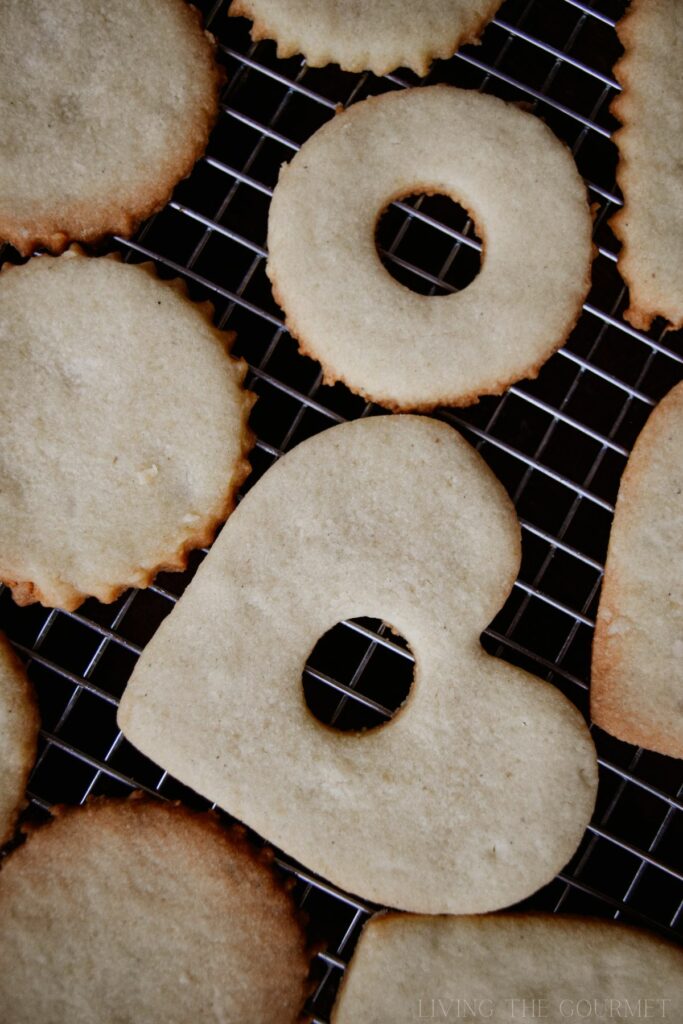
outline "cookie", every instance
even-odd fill
[[[331,1024],[376,1024],[412,1022],[418,1019],[493,1019],[497,1022],[540,1019],[552,1024],[565,1024],[566,1020],[642,1018],[680,1020],[683,1010],[680,980],[683,969],[683,954],[679,948],[645,931],[609,921],[548,914],[504,914],[493,916],[449,918],[412,917],[390,914],[373,917],[365,927],[342,985]]]
[[[133,799],[129,801],[97,800],[79,809],[61,810],[53,821],[35,831],[7,860],[0,874],[0,1018],[8,1024],[90,1024],[94,1021],[138,1021],[147,1024],[241,1024],[248,1019],[263,1024],[295,1024],[307,995],[308,956],[304,934],[289,897],[266,864],[240,835],[226,831],[214,817],[163,804]]]
[[[622,740],[683,759],[683,382],[673,389],[657,406],[637,440],[622,478],[610,538],[593,647],[591,697],[591,715],[596,724]]]
[[[664,317],[672,328],[683,327],[683,190],[680,184],[680,167],[683,162],[683,80],[680,69],[683,58],[683,7],[678,0],[632,0],[627,14],[616,26],[625,54],[615,67],[615,74],[623,89],[612,103],[611,110],[623,124],[613,137],[619,148],[617,180],[624,197],[624,207],[611,219],[611,227],[623,245],[618,261],[619,271],[629,288],[630,303],[624,317],[636,327],[647,331],[656,316]]]
[[[93,242],[108,234],[130,235],[140,221],[161,207],[203,152],[218,112],[218,91],[224,75],[214,58],[214,38],[203,31],[198,11],[181,0],[35,0],[5,0],[0,6],[0,236],[26,256],[39,246],[58,253],[72,240]]]
[[[538,118],[493,96],[444,85],[389,93],[360,102],[336,116],[307,141],[289,165],[282,167],[269,212],[267,272],[287,323],[302,352],[321,362],[327,384],[339,380],[365,397],[396,410],[429,409],[441,404],[468,405],[484,394],[499,394],[516,379],[535,376],[546,359],[563,343],[575,323],[590,285],[591,219],[585,188],[569,151]],[[465,290],[445,296],[418,295],[394,279],[382,265],[375,244],[375,225],[389,202],[420,192],[446,194],[470,211],[484,244],[480,274]]]
[[[236,491],[250,468],[245,457],[251,440],[246,424],[253,398],[240,387],[247,365],[230,357],[226,349],[233,338],[212,326],[210,311],[189,301],[180,282],[160,282],[150,265],[129,265],[112,258],[91,258],[72,250],[57,258],[45,256],[0,273],[0,564],[0,580],[9,585],[18,604],[36,602],[73,610],[89,595],[109,603],[129,586],[146,587],[159,569],[183,569],[189,549],[210,543],[216,528],[233,507]]]
[[[479,34],[501,5],[502,0],[424,0],[416,7],[414,0],[369,0],[352,6],[337,0],[233,0],[229,12],[230,16],[245,16],[253,21],[252,40],[273,39],[277,41],[277,56],[283,59],[302,52],[309,66],[318,67],[331,63],[339,64],[343,70],[357,72],[369,70],[381,76],[399,67],[410,67],[417,75],[426,76],[433,59],[450,57],[463,44],[477,41]]]
[[[0,847],[12,837],[17,816],[25,800],[25,790],[29,775],[34,763],[40,722],[36,702],[22,665],[6,639],[0,633]]]
[[[339,425],[302,443],[271,467],[241,502],[187,590],[142,655],[124,693],[117,719],[128,740],[176,777],[235,815],[310,869],[367,900],[428,913],[486,911],[518,901],[549,881],[574,853],[590,817],[596,793],[596,752],[577,709],[555,688],[484,652],[478,638],[505,599],[519,568],[520,532],[511,501],[479,455],[446,424],[416,416],[383,416]],[[409,698],[392,720],[366,733],[339,732],[316,720],[303,697],[302,671],[317,640],[338,622],[358,615],[384,619],[406,638],[417,660]]]

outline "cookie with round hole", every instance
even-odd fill
[[[190,1020],[212,1024],[240,1024],[247,1019],[268,1024],[293,1024],[300,1019],[309,989],[310,950],[291,897],[273,873],[267,853],[259,854],[238,829],[226,830],[215,816],[145,799],[113,800],[99,798],[80,808],[58,808],[53,820],[29,833],[27,841],[10,855],[0,873],[0,1019],[12,1024],[30,1024],[48,1020],[53,1024],[90,1024],[94,1021],[143,1021],[147,1024],[187,1024]]]
[[[635,444],[622,478],[611,532],[593,645],[591,695],[591,715],[596,724],[621,740],[683,759],[683,382],[670,391],[652,413]]]
[[[319,129],[280,173],[269,212],[267,272],[289,328],[303,353],[321,362],[325,382],[343,381],[352,391],[395,410],[427,410],[442,404],[465,406],[488,394],[499,394],[516,379],[536,376],[544,362],[563,344],[577,320],[590,284],[592,220],[585,189],[570,152],[536,116],[490,95],[441,85],[384,94],[355,104]],[[375,227],[388,203],[415,193],[446,194],[469,212],[483,241],[481,270],[473,282],[456,294],[433,296],[418,295],[394,279],[381,263],[375,243]]]
[[[677,0],[632,0],[627,13],[617,24],[617,32],[625,52],[613,71],[622,88],[611,105],[611,111],[623,125],[613,136],[619,150],[617,180],[624,198],[623,206],[610,221],[610,226],[623,245],[617,261],[619,270],[629,289],[629,305],[624,316],[635,327],[647,331],[656,317],[662,316],[674,330],[683,327],[683,190],[680,186],[680,168],[683,161],[683,83],[679,72],[683,56],[683,8]]]
[[[680,980],[683,969],[683,952],[672,943],[642,929],[611,921],[562,915],[513,913],[470,917],[424,917],[390,914],[375,915],[365,926],[343,980],[331,1024],[386,1024],[407,1024],[418,1019],[494,1019],[499,1022],[536,1019],[561,1024],[568,1020],[642,1018],[679,1020],[683,1011]]]
[[[230,812],[313,871],[368,900],[425,913],[485,912],[521,900],[552,879],[575,851],[592,813],[597,783],[596,754],[579,711],[552,686],[484,652],[478,638],[508,594],[520,565],[520,529],[510,500],[481,457],[449,426],[426,418],[404,415],[369,418],[336,426],[300,444],[269,469],[241,502],[185,593],[143,653],[121,701],[117,720],[128,740],[180,780]],[[415,678],[407,700],[393,719],[366,733],[341,732],[318,722],[303,699],[302,670],[317,640],[336,623],[363,615],[384,619],[406,638],[415,656]]]
[[[350,72],[371,71],[383,76],[399,67],[408,67],[421,76],[426,75],[433,60],[451,57],[461,45],[476,42],[487,22],[495,15],[503,0],[422,0],[417,10],[413,0],[367,0],[352,7],[338,0],[233,0],[229,12],[230,16],[242,16],[252,20],[251,34],[252,40],[275,39],[277,46],[277,56],[282,59],[301,53],[309,66],[318,67],[333,63]]]
[[[57,5],[48,0],[6,0],[0,6],[0,239],[10,242],[24,256],[41,247],[60,253],[72,240],[92,243],[109,234],[131,235],[139,223],[166,203],[175,185],[188,174],[203,151],[219,111],[219,90],[225,74],[215,60],[213,36],[203,30],[199,11],[182,0],[63,0]]]
[[[26,785],[35,760],[40,719],[34,694],[22,664],[6,638],[0,633],[0,847],[12,837],[18,814],[25,802]]]
[[[73,610],[89,595],[110,603],[128,586],[146,587],[158,571],[185,568],[188,551],[210,543],[217,527],[233,509],[237,489],[250,469],[246,456],[252,440],[246,423],[254,397],[241,387],[247,364],[229,356],[233,336],[212,326],[211,307],[190,302],[183,283],[160,281],[150,264],[130,265],[114,257],[88,257],[74,247],[59,257],[42,256],[17,267],[7,265],[0,275],[0,429],[0,580],[10,586],[17,604],[36,602]]]

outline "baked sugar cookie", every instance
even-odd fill
[[[683,60],[683,5],[677,0],[632,0],[627,14],[617,25],[618,34],[626,52],[614,69],[623,90],[610,107],[623,126],[613,135],[620,152],[617,179],[624,197],[624,206],[611,221],[611,226],[623,246],[618,263],[620,272],[630,291],[630,305],[624,316],[635,326],[647,330],[655,317],[663,316],[673,328],[683,327],[683,189],[679,172],[683,161],[683,80],[680,70]]]
[[[428,409],[440,404],[467,405],[483,394],[499,394],[515,380],[536,375],[542,364],[564,342],[578,316],[590,283],[591,219],[584,187],[569,151],[538,118],[492,96],[442,85],[390,93],[361,102],[335,117],[307,141],[289,165],[283,166],[270,208],[268,274],[290,330],[304,353],[320,361],[328,384],[340,379],[356,392],[393,409]],[[484,243],[481,271],[467,288],[456,294],[431,297],[417,294],[393,279],[381,263],[375,244],[375,225],[388,203],[416,192],[445,193],[471,212]]]
[[[273,466],[241,502],[183,597],[147,647],[130,680],[119,710],[119,724],[130,741],[178,778],[241,819],[299,861],[341,887],[373,901],[428,913],[486,911],[522,899],[550,880],[575,851],[592,811],[597,783],[595,749],[580,714],[555,688],[483,652],[478,638],[507,595],[519,567],[520,533],[511,502],[480,456],[447,425],[412,415],[364,419],[335,427],[299,445]],[[360,616],[381,617],[407,638],[416,659],[415,680],[406,703],[391,721],[364,734],[338,732],[314,719],[305,701],[301,673],[315,642],[339,621]]]
[[[683,1018],[683,1000],[680,982],[683,969],[683,953],[676,946],[640,929],[602,920],[543,914],[503,914],[494,916],[425,918],[389,914],[373,917],[366,925],[342,984],[332,1024],[386,1024],[407,1024],[418,1019],[493,1019],[497,1022],[541,1019],[551,1024],[564,1024],[568,1020],[642,1018],[676,1020]]]
[[[342,0],[233,0],[229,12],[230,16],[245,16],[253,21],[252,40],[276,39],[279,59],[303,53],[309,66],[317,67],[336,62],[344,70],[356,72],[368,70],[382,76],[398,67],[409,67],[419,75],[425,76],[433,59],[450,57],[461,45],[476,41],[484,26],[500,7],[502,0],[423,0],[416,6],[413,0],[366,0],[362,3],[350,5]]]
[[[176,807],[133,799],[129,802],[98,800],[81,809],[61,810],[55,820],[35,831],[7,860],[0,875],[0,1019],[9,1024],[91,1024],[95,1021],[135,1021],[147,1024],[242,1024],[246,1019],[264,1024],[295,1024],[307,994],[308,957],[305,938],[290,899],[269,868],[240,836],[228,832],[213,818]]]
[[[250,440],[246,422],[253,398],[241,386],[247,365],[228,356],[226,345],[232,338],[213,327],[208,310],[189,301],[181,284],[159,281],[150,265],[127,265],[113,258],[91,258],[72,250],[58,258],[44,256],[0,273],[0,580],[9,585],[18,604],[41,603],[73,610],[88,596],[111,602],[128,586],[147,586],[158,570],[184,568],[188,550],[210,542],[217,526],[233,508],[236,490],[249,470],[246,454]]]
[[[107,234],[131,234],[140,221],[165,204],[178,181],[188,174],[205,147],[218,112],[218,92],[223,73],[215,62],[213,37],[203,31],[198,12],[182,0],[59,0],[4,0],[0,7],[0,236],[26,256],[40,245],[58,253],[72,240],[92,242]]]
[[[0,847],[11,838],[18,813],[24,801],[26,784],[35,759],[39,722],[39,715],[33,694],[22,665],[6,639],[0,633]]]
[[[635,444],[621,482],[609,544],[593,648],[591,699],[591,716],[598,725],[620,739],[683,759],[683,386],[681,382],[657,406]]]

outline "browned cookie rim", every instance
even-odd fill
[[[183,142],[183,148],[174,159],[150,168],[149,181],[134,203],[122,207],[118,202],[103,195],[100,200],[75,204],[66,215],[59,205],[53,215],[37,216],[29,223],[14,217],[0,214],[0,238],[14,247],[21,256],[30,256],[36,249],[43,248],[54,255],[59,255],[73,242],[96,244],[109,236],[130,237],[144,220],[161,210],[170,199],[177,184],[188,176],[206,149],[210,134],[218,119],[220,111],[219,95],[226,78],[225,70],[216,60],[217,39],[203,27],[203,16],[192,4],[171,0],[184,14],[190,32],[203,41],[207,69],[211,77],[211,91],[202,109],[195,111],[193,120],[186,123],[183,132],[175,135],[177,148]],[[24,235],[30,226],[30,237]]]
[[[683,758],[683,742],[676,737],[673,726],[669,732],[652,725],[640,718],[636,720],[626,711],[619,687],[621,658],[609,641],[605,612],[618,613],[621,587],[618,573],[609,562],[617,517],[626,517],[633,502],[633,490],[639,491],[639,481],[650,452],[659,448],[660,433],[666,428],[669,408],[680,401],[683,406],[683,381],[673,388],[655,407],[635,442],[622,476],[612,524],[592,647],[590,702],[591,720],[602,729],[621,740],[672,757]]]
[[[216,810],[201,811],[190,808],[179,801],[168,801],[154,798],[142,791],[136,790],[126,797],[93,796],[82,805],[57,804],[50,808],[50,818],[39,823],[27,822],[20,828],[25,841],[13,850],[2,865],[2,870],[21,870],[16,867],[25,852],[36,840],[51,839],[49,832],[55,823],[70,819],[96,818],[100,814],[111,816],[123,809],[138,813],[172,816],[177,820],[176,829],[188,825],[204,832],[207,840],[216,840],[236,857],[243,858],[260,869],[271,896],[278,900],[283,896],[288,908],[293,932],[298,932],[299,938],[296,960],[291,969],[300,975],[301,1010],[290,1024],[309,1024],[311,1017],[304,1008],[315,987],[311,972],[313,958],[321,951],[321,944],[310,939],[308,917],[296,904],[293,893],[294,880],[280,874],[275,865],[275,853],[270,846],[257,846],[246,828],[238,822],[223,822]],[[2,876],[0,872],[0,892],[2,888]]]
[[[94,597],[102,604],[110,604],[129,588],[143,589],[149,586],[158,573],[165,571],[182,571],[186,569],[191,552],[212,543],[219,528],[236,508],[239,489],[252,471],[248,456],[255,442],[255,436],[248,424],[249,416],[258,396],[244,387],[244,382],[249,366],[243,358],[231,355],[236,336],[235,332],[221,330],[213,323],[214,305],[208,300],[196,302],[190,298],[186,282],[181,277],[165,280],[158,277],[154,263],[147,261],[135,266],[163,285],[168,286],[202,313],[209,328],[228,358],[235,371],[235,380],[241,399],[241,419],[238,443],[240,454],[235,463],[232,476],[226,481],[222,499],[212,510],[207,510],[195,529],[181,544],[169,551],[150,569],[132,565],[129,572],[131,578],[109,584],[105,582],[95,595],[72,586],[72,598],[66,601],[58,598],[32,580],[14,578],[14,574],[3,566],[0,553],[0,582],[9,587],[15,603],[22,607],[39,602],[45,607],[57,607],[67,611],[75,611],[87,598]],[[78,244],[72,244],[68,250],[88,259],[101,259],[123,262],[121,253],[111,253],[101,257],[89,257]],[[0,276],[21,268],[7,262],[0,270]],[[42,259],[60,258],[47,256]]]
[[[430,45],[424,44],[410,56],[405,52],[400,56],[395,54],[381,62],[366,62],[360,57],[354,60],[339,60],[332,43],[328,52],[306,53],[300,42],[288,44],[279,39],[276,28],[264,17],[257,13],[258,0],[233,0],[228,12],[230,17],[245,17],[252,21],[250,32],[252,41],[275,40],[278,59],[287,59],[298,54],[302,55],[309,66],[317,68],[336,63],[344,71],[359,73],[367,70],[378,76],[386,75],[400,67],[408,67],[420,77],[427,75],[434,60],[450,58],[463,45],[477,43],[484,28],[502,4],[502,0],[488,0],[488,4],[481,14],[473,14],[466,26],[461,31],[448,33],[449,26],[445,25],[441,42],[434,40]]]
[[[7,820],[4,828],[0,820],[0,847],[6,844],[14,835],[19,814],[27,802],[26,789],[31,772],[35,763],[41,719],[35,692],[26,674],[25,667],[4,635],[0,633],[0,661],[5,661],[9,670],[14,676],[13,682],[20,696],[21,704],[20,713],[23,719],[22,740],[19,744],[21,768],[17,777],[15,789],[17,794],[14,808]],[[6,767],[0,764],[0,772],[6,775]]]
[[[632,246],[623,222],[627,221],[630,202],[627,178],[630,168],[630,163],[619,143],[621,135],[633,128],[629,115],[629,99],[636,83],[631,70],[633,48],[637,45],[639,33],[638,20],[644,8],[642,0],[632,0],[625,15],[616,23],[616,33],[625,51],[614,66],[614,74],[621,87],[621,92],[616,95],[610,105],[610,113],[622,123],[612,136],[612,140],[620,150],[616,173],[616,180],[623,197],[623,204],[611,218],[609,225],[622,247],[617,258],[618,271],[629,289],[629,305],[623,314],[625,320],[638,330],[648,331],[656,317],[661,316],[667,319],[668,329],[677,330],[683,327],[683,312],[679,318],[670,319],[664,308],[654,308],[652,304],[637,298],[641,290],[638,275],[629,269]],[[656,0],[647,0],[652,4]]]

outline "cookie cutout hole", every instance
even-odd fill
[[[338,623],[320,638],[311,652],[302,675],[303,690],[307,706],[315,718],[326,726],[345,732],[364,732],[383,725],[402,709],[408,697],[414,678],[414,659],[408,642],[380,620],[362,617]]]
[[[432,296],[446,295],[466,288],[477,276],[481,267],[481,240],[477,234],[474,219],[468,211],[448,196],[440,194],[413,193],[388,205],[382,212],[377,222],[375,239],[378,255],[385,268],[394,279],[416,293]]]

